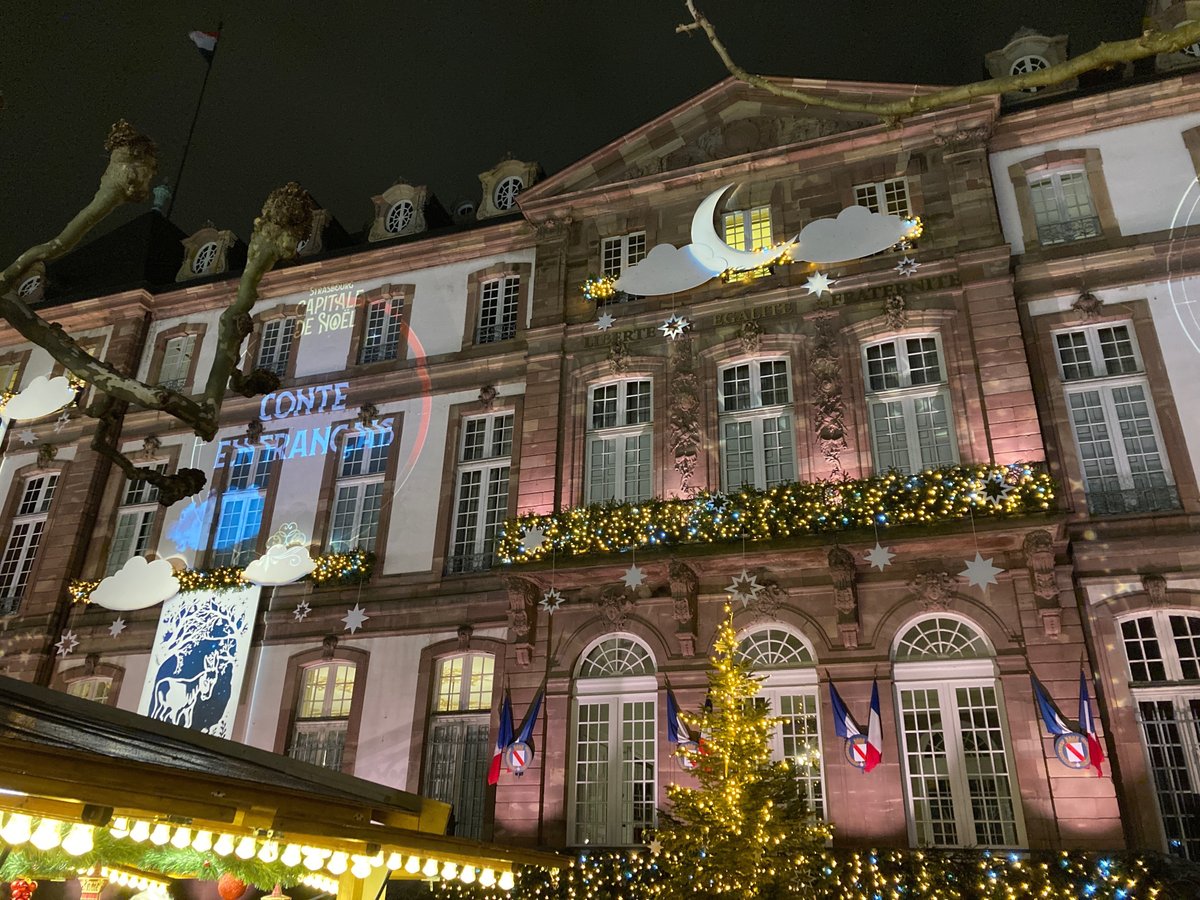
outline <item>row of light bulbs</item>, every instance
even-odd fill
[[[0,836],[9,846],[18,846],[27,842],[40,851],[48,851],[60,846],[71,856],[83,855],[93,850],[93,826],[80,823],[70,825],[55,819],[42,817],[34,828],[32,816],[20,813],[12,813],[3,818]]]
[[[149,891],[164,898],[168,897],[168,885],[163,882],[148,878],[142,875],[118,869],[113,869],[106,867],[101,867],[100,874],[108,879],[110,883],[114,883],[124,887],[129,887],[141,891]],[[85,873],[91,870],[82,870],[81,874]]]

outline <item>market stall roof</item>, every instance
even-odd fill
[[[110,815],[183,824],[244,836],[271,834],[275,839],[371,856],[385,849],[463,864],[509,868],[514,864],[560,866],[558,855],[531,849],[513,848],[444,835],[451,810],[447,804],[76,697],[0,676],[0,789],[0,809],[59,819],[103,824]]]

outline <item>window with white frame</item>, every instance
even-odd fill
[[[722,487],[726,490],[734,490],[746,485],[764,489],[796,478],[789,370],[787,361],[780,358],[749,361],[721,368],[718,375],[719,428],[722,466]]]
[[[385,477],[393,436],[391,431],[359,429],[347,433],[344,439],[337,471],[329,544],[330,552],[345,552],[355,549],[371,551],[375,548],[385,485]]]
[[[895,688],[908,804],[911,845],[921,847],[1015,847],[1026,843],[1007,731],[1002,694],[991,648],[972,624],[944,614],[922,618],[900,633],[893,648]]]
[[[1053,334],[1060,375],[1063,380],[1069,417],[1078,452],[1089,509],[1095,515],[1156,511],[1178,508],[1179,500],[1161,438],[1149,388],[1131,323],[1092,325]]]
[[[0,613],[11,613],[18,609],[40,545],[59,476],[55,472],[30,477],[25,480],[9,533],[3,556],[0,560]]]
[[[646,232],[641,231],[623,235],[604,238],[601,243],[601,271],[603,275],[615,278],[619,277],[624,270],[638,263],[645,257],[647,248]]]
[[[301,761],[335,770],[342,770],[347,733],[353,702],[355,688],[356,664],[347,661],[337,660],[307,666],[302,670],[300,694],[287,755]]]
[[[191,265],[193,274],[202,275],[209,273],[215,264],[218,252],[218,243],[211,241],[202,245],[196,252]]]
[[[93,701],[102,704],[107,704],[110,696],[113,682],[112,676],[89,676],[72,679],[66,684],[66,691],[69,695]]]
[[[516,274],[485,281],[480,285],[479,317],[475,343],[483,344],[496,342],[512,338],[516,332],[521,286],[521,279]]]
[[[213,542],[213,566],[243,566],[256,556],[266,499],[278,454],[273,443],[241,444],[235,447],[229,467],[229,482],[221,496],[218,507],[219,511]]]
[[[359,362],[364,364],[397,359],[401,350],[400,341],[402,331],[404,306],[401,298],[385,298],[370,302],[366,307],[364,330]]]
[[[117,514],[116,526],[106,565],[106,575],[113,575],[133,556],[145,556],[150,549],[150,541],[158,511],[158,488],[147,481],[127,479]],[[163,463],[145,467],[164,474],[167,466]]]
[[[1118,623],[1129,667],[1131,689],[1163,827],[1163,835],[1168,852],[1200,863],[1200,612],[1168,609],[1139,613]]]
[[[197,335],[193,333],[172,337],[166,341],[159,373],[159,385],[174,390],[184,390],[191,371],[191,366]]]
[[[296,317],[283,317],[269,320],[262,324],[256,367],[267,370],[281,377],[286,375],[298,330],[299,322]]]
[[[856,205],[868,208],[871,212],[904,217],[910,216],[911,210],[906,179],[902,177],[879,182],[856,185],[854,191]]]
[[[1100,222],[1091,195],[1086,172],[1082,170],[1064,170],[1029,178],[1029,190],[1039,241],[1042,245],[1052,245],[1100,236]]]
[[[615,635],[605,638],[585,652],[577,671],[572,719],[572,763],[568,809],[568,836],[571,845],[613,846],[642,844],[647,830],[654,827],[656,807],[656,761],[657,734],[655,662],[648,649],[631,636]]]
[[[647,379],[632,379],[597,385],[590,388],[586,440],[586,503],[613,501],[639,501],[651,497],[652,419],[651,381]]]
[[[764,206],[728,212],[723,215],[724,242],[736,249],[748,251],[769,247],[773,244],[773,236],[770,207]]]
[[[879,473],[895,469],[907,473],[957,463],[946,374],[939,339],[935,334],[892,339],[863,346],[863,358],[869,422],[875,468]]]
[[[385,217],[385,230],[390,234],[400,234],[405,232],[412,224],[415,214],[415,208],[412,202],[406,199],[397,202],[390,207]]]
[[[787,760],[796,776],[804,800],[811,813],[819,820],[825,817],[824,790],[815,659],[807,642],[789,630],[773,625],[754,630],[739,640],[738,655],[751,665],[763,681],[757,697],[766,703],[769,714],[778,720],[772,738],[772,757],[777,760]]]
[[[447,567],[450,572],[482,571],[491,567],[495,545],[509,512],[509,488],[514,422],[514,415],[510,412],[464,419],[459,448],[451,552]]]
[[[513,209],[516,205],[517,198],[525,186],[524,181],[521,177],[513,175],[504,178],[495,187],[493,193],[493,202],[498,211],[507,211]]]
[[[490,654],[474,652],[440,658],[437,663],[433,702],[426,743],[426,761],[423,795],[452,805],[456,836],[480,839],[482,835],[487,770],[491,760],[493,745],[490,728],[494,675],[494,658]]]

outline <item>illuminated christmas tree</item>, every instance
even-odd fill
[[[811,895],[810,885],[819,879],[830,829],[807,806],[791,763],[771,760],[770,739],[778,721],[759,699],[760,682],[740,654],[729,607],[716,637],[709,680],[709,701],[701,715],[684,715],[685,722],[701,732],[700,752],[693,754],[699,788],[672,786],[667,790],[671,807],[663,813],[656,837],[665,877],[653,887],[656,895],[663,898],[721,897],[742,900]]]

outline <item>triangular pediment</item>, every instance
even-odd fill
[[[699,167],[864,129],[881,127],[879,117],[802,105],[733,79],[726,80],[547,179],[527,192],[523,205],[543,199]],[[807,92],[837,94],[840,98],[882,100],[913,94],[914,86],[777,79]]]

